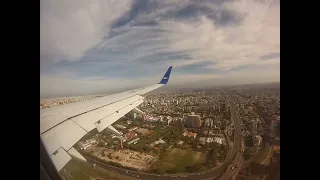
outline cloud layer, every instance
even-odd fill
[[[280,75],[280,5],[278,1],[247,0],[221,1],[200,0],[196,1],[180,0],[138,0],[134,1],[124,0],[118,1],[94,0],[90,1],[42,0],[41,5],[41,95],[82,94],[104,92],[109,90],[140,85],[145,85],[148,81],[146,77],[155,77],[148,79],[158,80],[169,65],[174,65],[174,72],[171,83],[186,85],[198,84],[202,81],[214,82],[222,84],[238,82],[248,83],[255,82],[279,81]],[[68,84],[69,88],[61,89],[61,84]]]

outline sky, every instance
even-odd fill
[[[280,0],[148,0],[41,0],[40,19],[40,97],[51,97],[94,94],[103,94],[158,83],[169,66],[174,66],[167,88],[174,87],[199,87],[270,82],[280,82]]]

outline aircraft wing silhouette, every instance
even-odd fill
[[[142,103],[144,99],[141,95],[156,89],[168,83],[172,67],[171,65],[159,83],[152,85],[140,88],[119,93],[75,103],[58,106],[40,110],[40,141],[42,141],[45,150],[48,154],[56,170],[59,171],[68,163],[71,158],[70,154],[85,160],[76,149],[72,146],[77,142],[87,133],[96,128],[100,132],[107,128],[116,133],[120,133],[110,125]]]

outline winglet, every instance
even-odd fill
[[[168,83],[172,68],[172,66],[170,66],[165,74],[161,80],[158,84],[164,84],[164,85]]]

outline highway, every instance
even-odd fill
[[[239,171],[243,158],[242,160],[241,147],[242,142],[241,137],[241,130],[240,123],[239,119],[240,119],[235,107],[232,98],[231,100],[231,96],[229,96],[223,91],[228,99],[230,104],[231,118],[231,119],[234,123],[235,127],[234,134],[234,147],[232,150],[236,157],[235,157],[233,161],[229,166],[226,171],[226,173],[219,179],[225,180],[230,179],[236,176]]]
[[[93,159],[87,156],[83,156],[88,160],[89,163],[94,164],[98,166],[117,173],[140,179],[165,180],[176,180],[180,179],[187,180],[205,180],[220,179],[225,177],[225,174],[229,174],[229,172],[237,172],[237,168],[241,168],[239,163],[241,158],[241,130],[240,125],[239,118],[233,103],[225,92],[226,97],[229,99],[230,105],[231,115],[231,119],[234,123],[235,127],[234,140],[233,146],[231,150],[228,154],[225,162],[219,167],[213,169],[206,172],[195,173],[186,175],[160,175],[143,173],[141,172],[128,170],[103,163]],[[238,167],[230,170],[233,166]]]

